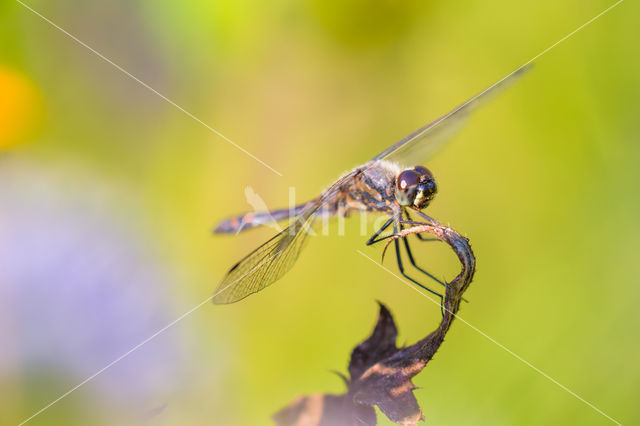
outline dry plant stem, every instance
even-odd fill
[[[475,258],[470,246],[468,239],[457,233],[454,229],[442,225],[434,221],[433,223],[427,223],[416,225],[401,231],[390,237],[383,251],[383,256],[389,244],[394,240],[400,238],[406,238],[413,234],[430,233],[446,243],[451,247],[461,263],[462,267],[461,271],[451,282],[447,284],[444,301],[444,314],[439,328],[434,333],[441,329],[445,334],[448,329],[455,315],[459,309],[463,294],[471,283],[475,270]]]
[[[392,241],[399,238],[406,238],[413,234],[430,233],[448,244],[454,251],[462,265],[461,271],[451,282],[447,283],[443,308],[444,314],[439,325],[434,331],[418,342],[406,348],[398,353],[398,359],[388,364],[400,368],[404,365],[410,365],[414,368],[421,363],[426,364],[433,356],[441,344],[459,309],[464,293],[472,281],[475,271],[475,258],[467,238],[463,237],[453,229],[434,222],[435,223],[417,225],[401,231],[390,237],[385,250]]]
[[[380,304],[380,311],[377,323],[371,335],[353,349],[349,366],[348,391],[341,395],[318,394],[307,397],[300,397],[274,415],[274,419],[278,425],[375,425],[376,421],[374,406],[378,406],[389,419],[400,424],[415,424],[424,418],[413,392],[416,388],[411,379],[422,370],[432,358],[442,343],[460,305],[464,291],[469,287],[475,271],[475,259],[468,241],[454,230],[434,221],[430,223],[416,223],[411,227],[389,237],[389,241],[408,237],[412,234],[430,233],[448,244],[456,254],[462,265],[461,271],[446,287],[444,302],[444,314],[438,327],[424,338],[411,346],[398,348],[396,344],[397,330],[392,315],[384,305]]]

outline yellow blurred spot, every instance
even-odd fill
[[[0,66],[0,149],[11,147],[25,141],[34,134],[39,124],[41,115],[41,100],[37,89],[28,77],[16,71]]]

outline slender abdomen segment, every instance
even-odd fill
[[[292,217],[298,216],[309,203],[307,203],[296,206],[291,209],[280,209],[267,212],[250,212],[223,220],[213,231],[213,233],[238,233],[257,226],[261,226],[270,224],[274,224]]]

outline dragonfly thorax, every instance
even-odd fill
[[[432,173],[426,168],[422,166],[417,166],[413,168],[404,170],[397,175],[395,189],[395,195],[396,199],[401,206],[409,207],[413,207],[420,210],[425,208],[435,196],[437,192],[437,187]]]

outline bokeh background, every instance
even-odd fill
[[[287,206],[289,187],[294,186],[300,201],[314,196],[344,171],[367,160],[393,142],[496,81],[610,5],[607,1],[533,2],[345,0],[341,2],[305,1],[28,1],[29,6],[282,173],[278,176],[18,3],[2,2],[0,11],[0,424],[18,424],[205,300],[230,265],[272,234],[267,228],[236,236],[211,236],[212,225],[224,217],[250,209],[243,194],[249,186],[272,207]],[[623,424],[640,423],[639,262],[640,48],[637,42],[638,4],[627,1],[539,59],[533,72],[473,116],[465,130],[427,164],[437,176],[440,192],[428,213],[470,237],[479,268],[460,316]],[[345,371],[351,348],[372,330],[379,299],[396,315],[401,342],[413,342],[433,329],[441,317],[438,307],[356,252],[357,248],[379,260],[381,247],[365,248],[358,220],[347,221],[346,236],[313,237],[293,270],[274,286],[233,306],[204,305],[31,420],[28,424],[147,424],[151,425],[270,424],[269,416],[300,394],[343,391],[343,383],[331,370]],[[460,321],[455,323],[438,355],[415,380],[428,424],[520,425],[559,424],[604,425],[612,422]],[[427,244],[415,249],[429,269],[451,279],[458,268],[454,257],[443,248]]]

